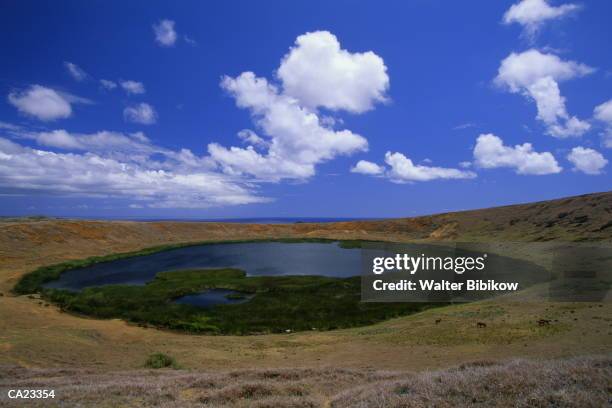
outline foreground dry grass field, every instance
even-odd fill
[[[25,369],[17,367],[0,367],[0,390],[11,388],[55,389],[56,399],[32,402],[30,406],[56,406],[81,406],[113,407],[122,406],[163,407],[378,407],[446,407],[469,406],[496,407],[603,407],[610,403],[612,380],[612,359],[602,357],[583,357],[565,360],[541,361],[514,360],[503,363],[483,361],[457,366],[447,370],[422,373],[340,369],[268,369],[215,372],[196,372],[183,370],[99,372],[79,369]],[[17,407],[23,404],[8,400],[4,391],[0,397],[0,405]]]
[[[306,397],[283,394],[283,398],[295,399],[295,406],[319,406],[321,401],[331,402],[331,394],[324,392],[327,376],[337,372],[347,373],[346,379],[338,380],[354,387],[353,376],[360,376],[364,387],[356,394],[336,395],[341,386],[332,386],[334,406],[402,404],[402,397],[390,392],[388,399],[376,400],[377,390],[367,388],[368,375],[374,375],[382,390],[393,389],[398,374],[381,374],[378,370],[409,371],[438,370],[472,361],[506,361],[517,357],[547,359],[592,355],[609,355],[612,349],[612,303],[544,303],[537,293],[526,293],[520,298],[458,305],[432,310],[366,327],[326,332],[315,331],[280,335],[242,336],[194,336],[133,326],[117,320],[97,320],[68,315],[34,297],[11,295],[10,290],[21,276],[37,267],[71,259],[135,250],[160,244],[184,242],[296,237],[440,242],[469,241],[491,242],[491,251],[523,258],[545,265],[551,250],[568,241],[585,241],[609,244],[612,237],[612,192],[539,203],[408,219],[324,224],[258,225],[211,223],[156,222],[152,223],[54,220],[6,220],[0,224],[0,363],[5,365],[0,374],[5,379],[17,372],[24,379],[41,375],[38,371],[21,371],[9,367],[71,368],[66,373],[66,379],[73,370],[92,369],[91,374],[140,369],[149,353],[162,352],[172,355],[183,368],[205,370],[281,369],[289,367],[304,369],[314,377],[311,388],[318,388]],[[499,370],[534,370],[529,362],[498,366],[471,368],[477,382]],[[204,394],[186,387],[184,391],[169,391],[167,406],[184,406],[191,392],[197,402]],[[164,374],[158,378],[171,384],[181,378],[197,378],[195,373],[178,372]],[[460,382],[457,370],[445,374],[421,374],[422,388],[437,375]],[[509,241],[540,242],[537,251],[524,252],[517,246],[503,244]],[[542,376],[551,375],[551,370],[574,370],[564,362],[540,367]],[[137,397],[119,392],[116,402],[139,404]],[[573,398],[583,391],[563,389],[553,398]],[[581,360],[580,367],[590,364],[605,365],[609,377],[609,360]],[[536,321],[541,318],[552,320],[552,325],[540,327]],[[223,406],[223,397],[214,397],[209,403]],[[435,385],[438,394],[449,392],[445,385]],[[486,322],[487,328],[477,329],[476,322]],[[415,406],[432,405],[424,399]],[[144,375],[149,381],[157,376],[150,373]],[[263,391],[264,406],[269,391]],[[343,367],[339,372],[327,367]]]

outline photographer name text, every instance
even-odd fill
[[[393,282],[386,282],[382,280],[375,280],[373,283],[374,290],[379,291],[461,291],[465,290],[472,291],[516,291],[518,288],[518,282],[498,282],[494,280],[468,280],[465,282],[455,282],[444,280],[437,281],[421,279],[416,281],[403,279]]]
[[[373,259],[372,270],[373,275],[380,275],[384,273],[403,272],[413,275],[419,272],[424,273],[436,271],[446,272],[453,275],[448,279],[400,279],[392,280],[391,276],[381,279],[374,280],[372,284],[375,291],[422,291],[426,292],[449,291],[482,291],[493,292],[516,291],[519,286],[518,282],[499,282],[493,279],[469,279],[463,278],[456,282],[452,276],[458,277],[467,272],[480,273],[484,272],[486,266],[487,254],[475,257],[451,257],[427,256],[423,254],[416,256],[411,256],[407,254],[396,254],[395,256],[383,257],[377,257]]]

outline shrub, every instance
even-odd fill
[[[150,355],[147,359],[145,363],[145,367],[155,369],[166,368],[171,367],[176,369],[178,366],[174,358],[170,356],[163,353],[155,353]]]

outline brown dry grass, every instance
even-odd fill
[[[535,361],[515,360],[504,363],[484,361],[467,364],[445,371],[427,372],[384,381],[346,390],[332,398],[331,406],[336,408],[345,407],[450,407],[478,406],[484,407],[603,407],[610,403],[612,396],[612,360],[608,358],[575,358],[575,359],[551,361]]]
[[[212,372],[163,370],[159,371],[128,371],[101,373],[94,371],[74,369],[28,369],[6,366],[0,368],[0,406],[22,406],[22,401],[11,401],[6,398],[6,389],[55,389],[56,400],[30,402],[29,406],[88,406],[107,407],[128,406],[151,407],[387,407],[456,407],[471,406],[494,407],[602,407],[609,403],[612,393],[612,359],[604,357],[583,357],[571,359],[546,361],[509,360],[504,362],[482,361],[465,364],[446,370],[415,373],[411,372],[333,369],[277,369]]]

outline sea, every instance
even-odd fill
[[[71,219],[117,221],[161,222],[208,222],[256,224],[280,224],[303,223],[327,223],[353,221],[380,220],[384,218],[369,218],[347,217],[265,217],[243,218],[217,218],[213,219],[207,218],[162,218],[118,217],[107,217],[99,216],[95,217],[79,216],[73,216],[71,217],[48,217],[54,219]]]

